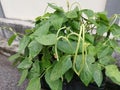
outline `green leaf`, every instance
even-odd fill
[[[22,74],[18,83],[18,87],[19,86],[23,83],[26,78],[28,74],[28,69],[26,69],[22,71]]]
[[[86,63],[85,62],[84,68],[83,68],[81,73],[80,76],[81,81],[82,81],[87,87],[90,82],[91,82],[92,78],[92,72],[90,68],[91,68],[90,65],[89,65]]]
[[[69,54],[68,56],[64,56],[61,58],[60,59],[55,65],[53,68],[50,76],[51,80],[56,80],[63,76],[71,67],[72,69],[72,64],[71,57]]]
[[[115,83],[119,85],[120,85],[120,72],[117,67],[116,65],[109,65],[105,67],[106,73],[105,71],[106,76],[107,76]]]
[[[79,73],[79,71],[81,68],[83,63],[82,62],[82,55],[77,55],[76,61],[75,64],[76,69]]]
[[[9,61],[14,61],[21,56],[19,55],[21,54],[17,53],[13,55],[8,58]]]
[[[103,20],[108,22],[109,21],[106,14],[108,13],[104,12],[100,12],[96,14],[98,15],[98,17]]]
[[[57,11],[63,12],[64,11],[62,7],[59,7],[55,5],[48,3],[48,7],[49,6]]]
[[[99,59],[100,58],[107,56],[105,55],[111,55],[113,53],[113,49],[110,47],[104,47],[100,46],[100,50],[99,48],[97,54]]]
[[[40,75],[40,61],[39,60],[35,60],[35,62],[34,62],[32,67],[30,71],[29,70],[28,78],[33,78],[41,76]]]
[[[9,38],[8,43],[8,45],[11,45],[14,40],[15,40],[17,35],[15,34],[14,34]]]
[[[39,54],[42,49],[42,45],[35,40],[34,40],[28,45],[29,51],[29,57],[33,58]]]
[[[57,46],[58,49],[63,52],[69,54],[74,54],[76,49],[77,43],[73,41],[68,41],[62,40],[64,41],[58,41]]]
[[[29,83],[26,90],[41,90],[40,78],[38,77],[36,78],[32,78]]]
[[[29,58],[26,57],[18,66],[17,68],[22,69],[27,69],[31,67],[32,63],[31,59],[30,61]]]
[[[99,59],[99,62],[104,65],[106,65],[115,64],[116,60],[111,56],[106,56],[104,57]]]
[[[70,10],[72,11],[68,11],[66,14],[66,17],[69,18],[77,18],[78,16],[76,10]]]
[[[72,79],[74,75],[74,73],[71,69],[65,73],[65,79],[67,80],[68,84]]]
[[[49,20],[50,20],[51,24],[54,26],[55,30],[56,30],[60,29],[63,23],[64,18],[59,15],[55,14],[56,15],[52,15]]]
[[[23,52],[21,51],[24,50],[30,41],[30,38],[28,36],[24,36],[20,41],[19,48],[18,46],[19,52]]]
[[[92,56],[95,56],[96,54],[96,48],[94,46],[90,45],[88,47],[88,54]]]
[[[45,79],[47,83],[51,89],[52,90],[62,90],[62,81],[59,79],[53,81],[53,79],[52,81],[50,75],[51,77],[51,69],[50,69],[46,72],[45,77]]]
[[[118,37],[120,37],[120,26],[116,24],[115,23],[112,27],[111,33],[112,31],[113,36]]]
[[[101,86],[103,79],[102,71],[101,70],[101,66],[97,63],[95,64],[93,64],[93,78],[96,83],[98,86],[99,88]]]
[[[57,39],[56,35],[54,34],[50,34],[46,35],[43,35],[39,37],[34,38],[41,44],[44,45],[52,45],[56,43]]]
[[[108,31],[108,26],[107,26],[103,24],[99,24],[97,28],[97,32],[98,34],[104,36],[102,35]]]
[[[87,9],[83,9],[82,12],[89,18],[93,17],[94,16],[94,12],[91,10]]]
[[[48,23],[47,21],[46,23],[40,26],[39,27],[34,33],[29,36],[33,38],[35,37],[39,37],[45,35],[47,35],[49,31],[50,25],[49,21]]]
[[[94,43],[94,37],[92,35],[88,34],[86,34],[85,37],[86,41],[87,41],[92,44]]]

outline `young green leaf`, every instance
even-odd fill
[[[61,58],[60,59],[55,65],[53,68],[50,76],[51,80],[54,80],[52,81],[59,79],[61,76],[62,78],[62,74],[63,76],[71,67],[72,69],[72,64],[71,57],[69,54],[68,56],[64,56]]]
[[[105,71],[106,76],[107,76],[115,83],[119,85],[120,85],[120,72],[117,67],[116,65],[109,65],[105,67],[106,73]]]
[[[15,34],[14,34],[9,38],[8,43],[8,45],[11,45],[14,40],[15,40],[17,35]]]
[[[32,78],[29,83],[26,89],[27,90],[41,90],[40,78],[38,77],[36,78]]]
[[[60,79],[54,80],[54,81],[50,79],[51,71],[53,69],[49,69],[46,73],[45,75],[45,79],[47,83],[51,89],[52,90],[62,90],[62,81]]]
[[[28,36],[24,36],[20,41],[19,48],[18,46],[19,52],[22,52],[26,47],[30,41],[30,38]]]
[[[21,78],[20,79],[18,83],[18,87],[19,86],[23,83],[26,78],[28,74],[28,69],[24,69],[22,72]]]
[[[32,63],[33,62],[26,57],[18,66],[17,68],[22,69],[27,69],[31,67]]]
[[[56,43],[57,39],[56,35],[54,34],[50,34],[46,35],[43,35],[39,37],[34,38],[41,44],[44,45],[52,45]]]
[[[39,54],[42,49],[42,45],[35,40],[31,41],[32,42],[28,45],[29,51],[29,57],[32,58],[33,58]]]

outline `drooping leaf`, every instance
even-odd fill
[[[99,59],[99,62],[104,65],[106,65],[115,64],[116,60],[111,56],[106,56],[104,57]]]
[[[33,58],[39,54],[39,53],[42,49],[42,45],[35,40],[34,40],[28,45],[29,51],[29,57]]]
[[[18,46],[19,52],[22,52],[26,47],[30,41],[30,38],[28,36],[24,36],[20,41],[19,48]]]
[[[59,79],[55,80],[51,80],[51,76],[50,78],[51,74],[51,69],[49,69],[46,73],[45,75],[45,79],[47,83],[51,89],[52,90],[62,90],[62,81]]]
[[[8,45],[11,45],[14,40],[15,40],[17,36],[18,35],[14,34],[8,39]]]
[[[29,58],[26,57],[18,66],[17,68],[22,69],[27,69],[31,67],[32,63],[31,59],[30,61]]]
[[[72,64],[71,57],[69,54],[68,56],[64,56],[61,58],[60,59],[55,65],[53,68],[50,76],[51,80],[56,80],[60,78],[60,76],[61,78],[63,74],[64,75],[71,67],[72,69]]]
[[[81,73],[80,76],[81,81],[82,81],[87,87],[89,83],[90,83],[92,79],[92,72],[90,68],[91,68],[89,64],[88,66],[87,62],[84,66],[84,68],[83,68]]]
[[[105,70],[105,72],[106,76],[110,78],[113,82],[119,85],[120,85],[120,72],[117,67],[116,65],[109,65],[105,67],[106,72]]]
[[[70,41],[69,42],[64,40],[62,41],[58,41],[57,46],[57,48],[61,51],[65,53],[72,54],[74,54],[76,49],[77,43],[73,41],[74,42]]]
[[[32,66],[32,67],[29,72],[28,77],[28,78],[32,79],[31,78],[39,77],[40,75],[40,64],[39,60],[35,60],[35,61]]]
[[[18,87],[19,86],[23,83],[26,78],[28,74],[28,69],[24,69],[22,72],[22,74],[18,83]]]
[[[14,61],[21,56],[19,53],[17,53],[13,55],[8,58],[9,61]]]
[[[64,11],[62,7],[59,7],[55,5],[48,3],[48,7],[49,6],[57,11],[63,12]]]
[[[32,78],[29,83],[26,90],[41,90],[40,78],[38,77],[36,78]]]
[[[56,35],[54,34],[50,34],[46,35],[43,35],[39,37],[34,38],[41,44],[44,45],[52,45],[56,43],[57,39]]]
[[[92,70],[93,68],[93,78],[96,83],[98,86],[99,88],[101,86],[103,79],[103,75],[101,70],[101,66],[97,63],[93,64],[92,68],[93,66]]]
[[[68,84],[72,79],[74,75],[74,73],[71,69],[65,73],[65,79],[67,80]]]

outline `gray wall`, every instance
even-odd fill
[[[5,17],[3,10],[1,3],[0,1],[0,17]]]
[[[120,14],[120,0],[107,0],[106,6],[105,10],[108,12],[108,16],[110,16],[116,13],[119,14]]]

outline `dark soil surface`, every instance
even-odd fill
[[[5,56],[0,54],[0,90],[25,90],[27,83],[27,81],[24,82],[21,86],[17,86],[18,81],[20,77],[20,75],[15,67],[12,66],[12,62],[11,64],[7,59],[8,57]]]

